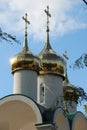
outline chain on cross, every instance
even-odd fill
[[[25,18],[24,16],[22,17],[25,22],[25,36],[27,36],[27,27],[28,29],[27,25],[30,24],[30,20],[29,22],[27,18],[27,13],[25,13]]]
[[[47,15],[47,32],[49,32],[49,17],[51,17],[51,15],[49,11],[49,6],[46,7],[48,8],[44,10]]]

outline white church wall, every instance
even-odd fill
[[[14,74],[14,88],[13,93],[16,94],[23,94],[30,97],[34,100],[36,101],[37,99],[37,72],[30,70],[19,70],[21,71],[16,71]]]
[[[62,77],[57,76],[59,75],[40,75],[38,78],[38,87],[37,91],[38,89],[38,93],[37,96],[38,94],[37,100],[38,98],[38,103],[47,108],[53,108],[57,106],[55,105],[61,105],[61,101],[63,93],[62,78]]]
[[[74,118],[72,126],[72,130],[87,130],[87,120],[83,114],[81,112],[77,112],[77,113]]]
[[[14,96],[10,96],[5,98],[0,101],[0,124],[3,122],[5,124],[0,125],[0,127],[1,128],[0,130],[26,130],[30,129],[31,130],[36,130],[35,124],[43,123],[42,122],[42,116],[40,111],[38,107],[35,102],[34,102],[30,99],[24,96],[16,95]]]
[[[70,128],[68,120],[64,115],[64,111],[60,108],[59,108],[55,111],[54,116],[54,117],[53,121],[57,130],[70,130]]]

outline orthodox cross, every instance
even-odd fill
[[[25,22],[25,36],[27,36],[27,27],[28,29],[27,25],[30,24],[30,23],[27,18],[27,13],[25,13],[25,18],[24,16],[22,17]]]
[[[67,56],[67,52],[66,50],[63,54],[64,58],[65,58],[66,66],[66,82],[68,83],[69,82],[67,72],[67,60],[70,58]]]
[[[49,6],[47,6],[47,11],[46,9],[44,10],[47,16],[47,32],[49,32],[49,17],[51,17],[51,14],[49,12]]]
[[[63,54],[64,57],[67,61],[69,59],[67,55],[67,51],[66,50]]]

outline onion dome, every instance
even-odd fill
[[[69,82],[68,77],[66,72],[66,77],[65,78],[63,91],[64,95],[64,100],[67,101],[73,101],[77,103],[78,103],[79,95],[80,97],[80,92],[78,90],[78,88],[77,88]]]
[[[47,15],[47,31],[46,29],[47,35],[47,39],[45,45],[43,49],[39,55],[39,57],[41,61],[41,67],[40,74],[44,74],[49,73],[58,74],[62,76],[64,76],[65,72],[65,61],[63,57],[59,55],[58,56],[52,48],[49,41],[49,25],[48,27],[49,19],[48,20],[49,16],[51,16],[49,13],[49,8],[47,5],[47,10],[45,10],[45,11]]]
[[[13,74],[15,71],[27,69],[38,71],[39,71],[39,65],[40,61],[38,57],[32,54],[28,47],[27,36],[27,23],[29,23],[29,21],[27,21],[27,14],[25,14],[26,18],[23,17],[23,18],[25,21],[25,26],[26,24],[25,29],[25,37],[24,46],[21,52],[16,55],[11,59],[10,64],[12,71]]]
[[[50,73],[59,74],[63,76],[65,75],[65,62],[62,56],[56,54],[51,47],[49,43],[50,42],[47,42],[44,47],[44,48],[40,54],[39,53],[39,57],[41,61],[41,68],[40,73],[42,74],[46,73]]]

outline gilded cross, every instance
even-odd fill
[[[25,22],[25,36],[27,36],[27,27],[28,29],[27,25],[30,24],[30,23],[27,18],[27,13],[25,13],[25,18],[24,16],[22,17]]]
[[[49,17],[51,17],[51,14],[49,12],[49,6],[46,7],[48,8],[44,10],[47,16],[47,32],[49,32]]]

